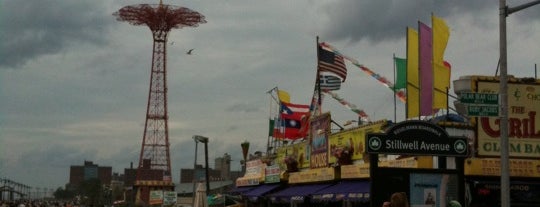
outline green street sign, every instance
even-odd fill
[[[482,117],[486,116],[493,117],[499,116],[499,106],[497,105],[468,105],[467,108],[467,115],[470,116],[477,116]]]
[[[460,102],[466,104],[479,104],[494,105],[498,105],[499,103],[499,94],[493,93],[461,93],[460,96]]]

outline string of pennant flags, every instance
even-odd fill
[[[366,121],[370,121],[369,117],[362,109],[358,109],[356,105],[352,104],[339,96],[339,95],[329,90],[322,90],[323,92],[328,94],[333,98],[339,102],[341,104],[357,114],[361,119]]]
[[[351,62],[351,63],[359,68],[364,72],[377,80],[382,84],[388,88],[395,92],[395,94],[401,102],[406,103],[406,96],[405,91],[401,90],[397,91],[394,91],[394,84],[389,81],[384,77],[374,72],[370,69],[359,63],[357,60],[343,54],[341,52],[331,45],[325,42],[321,42],[320,44],[336,54]]]

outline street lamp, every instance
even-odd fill
[[[208,158],[208,146],[209,138],[202,136],[198,135],[194,135],[192,138],[194,139],[196,145],[195,146],[195,157],[193,173],[193,195],[195,195],[195,181],[196,173],[197,159],[197,155],[198,143],[200,142],[204,144],[205,152],[205,173],[206,187],[207,191],[210,191],[209,181],[209,177]],[[192,197],[195,199],[195,196]]]
[[[506,207],[510,206],[509,168],[509,151],[508,128],[508,102],[507,95],[508,91],[507,81],[508,83],[507,70],[507,49],[506,26],[506,17],[510,14],[535,5],[540,3],[540,0],[533,1],[513,8],[506,5],[506,0],[500,0],[499,3],[500,16],[499,20],[500,24],[500,81],[500,88],[499,90],[501,103],[500,104],[500,137],[501,153],[500,157],[501,161],[501,206]]]

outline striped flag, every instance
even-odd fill
[[[319,78],[320,89],[324,91],[325,90],[331,90],[329,91],[335,90],[339,90],[341,85],[341,79],[338,77],[331,75],[320,75]]]
[[[318,48],[319,52],[319,69],[318,67],[319,72],[330,72],[335,74],[341,77],[343,83],[345,81],[347,74],[347,70],[342,56],[338,55],[333,52],[326,49],[320,45],[319,46]]]

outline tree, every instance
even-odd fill
[[[74,198],[75,196],[75,192],[59,187],[53,194],[55,198],[55,199],[60,200],[70,200]]]

